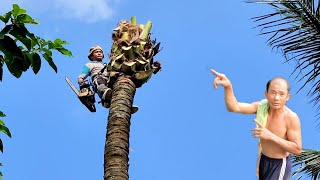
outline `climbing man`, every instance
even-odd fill
[[[80,95],[83,90],[84,89],[89,88],[90,85],[86,82],[86,77],[91,77],[91,81],[93,85],[93,90],[97,93],[101,100],[102,105],[106,108],[110,108],[112,93],[112,89],[108,86],[109,78],[106,66],[102,61],[103,61],[104,55],[103,51],[101,47],[97,45],[90,47],[88,58],[91,61],[84,65],[82,72],[79,76],[78,79],[78,83],[80,87]],[[136,106],[132,106],[132,114],[138,111],[138,107]]]

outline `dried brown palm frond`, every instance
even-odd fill
[[[123,20],[119,22],[112,35],[113,42],[110,55],[109,56],[110,62],[108,65],[108,71],[110,74],[111,79],[111,83],[120,75],[130,76],[130,78],[135,84],[137,88],[140,87],[149,80],[152,74],[156,74],[161,68],[161,64],[157,61],[154,61],[154,57],[160,50],[160,43],[150,39],[151,34],[150,32],[152,25],[151,21],[148,21],[146,25],[137,25],[135,17],[132,17],[130,22],[126,20]]]

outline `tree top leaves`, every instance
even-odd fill
[[[28,15],[26,10],[21,8],[17,4],[13,4],[12,10],[0,16],[0,20],[5,24],[4,28],[0,30],[0,56],[1,54],[0,63],[0,81],[2,81],[3,73],[3,64],[5,64],[11,74],[17,78],[21,76],[23,72],[27,71],[31,67],[34,73],[36,74],[39,72],[41,65],[41,54],[43,59],[47,61],[50,67],[57,73],[57,67],[54,62],[52,55],[54,51],[58,52],[66,56],[72,56],[72,52],[65,48],[64,45],[69,43],[66,41],[58,38],[53,41],[44,39],[40,37],[35,35],[26,28],[25,24],[39,24],[39,22]]]
[[[0,117],[5,117],[6,116],[1,110],[0,113]]]

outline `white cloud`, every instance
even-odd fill
[[[90,22],[95,22],[106,19],[110,18],[113,14],[113,11],[110,6],[107,2],[106,0],[93,0],[95,1],[89,0],[55,0],[55,7],[56,7],[55,11],[67,18],[76,19],[81,21]]]
[[[86,22],[96,22],[102,20],[108,19],[112,16],[114,12],[110,5],[112,3],[117,4],[119,0],[59,0],[44,0],[40,1],[30,0],[1,0],[1,4],[0,13],[6,12],[12,9],[12,4],[16,3],[22,8],[27,10],[27,13],[31,13],[32,16],[36,14],[43,14],[52,13],[56,15],[60,18],[74,19],[74,20]]]

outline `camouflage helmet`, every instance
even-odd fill
[[[92,46],[89,51],[88,59],[92,61],[91,56],[93,52],[97,50],[101,50],[103,52],[102,48],[100,47],[102,46],[96,45],[94,46]],[[104,59],[104,55],[103,53],[103,57]]]

